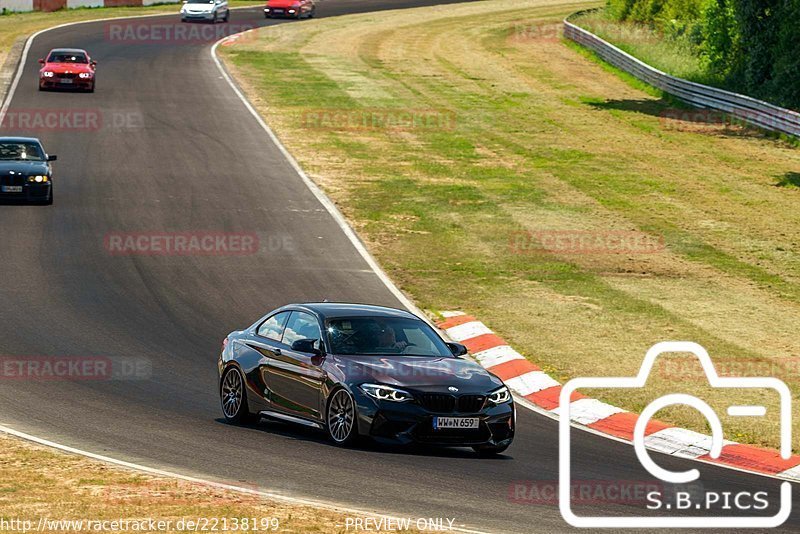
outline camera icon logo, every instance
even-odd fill
[[[642,516],[630,517],[578,516],[573,512],[571,500],[571,432],[570,405],[572,394],[579,389],[623,389],[644,388],[657,358],[665,353],[690,353],[697,357],[712,388],[753,389],[772,390],[778,393],[780,400],[780,454],[785,461],[791,457],[791,393],[787,385],[779,379],[766,377],[719,377],[707,351],[696,342],[662,342],[652,347],[647,353],[637,377],[610,377],[576,378],[564,385],[560,394],[559,447],[559,505],[562,516],[572,527],[585,528],[766,528],[781,526],[791,514],[791,483],[781,483],[779,511],[774,516],[734,517],[695,516],[665,517]],[[685,484],[696,481],[701,475],[696,468],[681,472],[665,470],[654,461],[645,445],[645,430],[652,417],[663,408],[676,405],[687,405],[699,411],[707,420],[712,431],[710,457],[715,460],[720,457],[724,443],[722,425],[718,416],[706,402],[694,396],[683,394],[670,394],[656,399],[643,410],[636,423],[633,436],[634,449],[639,462],[654,477],[666,483]],[[766,408],[762,406],[730,406],[727,410],[728,416],[765,416]]]

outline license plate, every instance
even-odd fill
[[[22,186],[2,186],[2,192],[7,193],[20,193],[24,190]]]
[[[60,80],[59,78],[59,83],[64,84],[71,84],[73,83],[73,79],[65,78],[61,78]]]
[[[447,417],[435,417],[433,421],[433,427],[435,430],[446,429],[475,429],[479,428],[479,418],[469,418]]]
[[[282,9],[273,9],[274,12],[280,14],[284,13],[284,10]]]

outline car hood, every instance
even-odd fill
[[[12,173],[10,172],[20,173],[24,175],[28,175],[47,174],[49,169],[47,162],[17,161],[0,161],[0,174],[5,175]]]
[[[285,8],[294,7],[300,4],[299,3],[298,0],[269,0],[267,6],[271,8]]]
[[[502,381],[474,362],[457,358],[398,356],[338,356],[332,358],[332,363],[337,373],[344,382],[355,385],[362,383],[377,383],[426,391],[444,391],[451,386],[458,388],[461,393],[486,393],[503,385]]]
[[[70,73],[93,72],[89,64],[73,63],[46,63],[42,68],[42,70],[47,70],[59,73]]]

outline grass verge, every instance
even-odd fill
[[[175,533],[196,531],[190,520],[202,530],[215,529],[242,532],[307,532],[338,533],[347,531],[346,520],[353,515],[333,510],[287,504],[256,495],[218,489],[211,486],[143,474],[81,457],[53,451],[47,448],[0,434],[0,465],[3,475],[0,481],[0,522],[5,529],[21,531],[27,520],[29,532],[41,525],[40,532],[134,531]],[[231,485],[243,486],[241,482],[232,480]]]
[[[683,111],[672,111],[668,102],[633,87],[565,45],[553,28],[567,15],[598,3],[557,0],[492,0],[478,3],[334,18],[260,30],[256,36],[220,52],[256,106],[308,172],[338,204],[392,278],[423,307],[432,310],[464,309],[476,315],[560,380],[578,376],[630,376],[636,372],[647,349],[660,340],[685,339],[702,343],[729,375],[777,376],[796,388],[800,385],[796,332],[800,326],[800,244],[797,240],[800,154],[786,143]],[[697,368],[683,361],[660,367],[645,391],[601,393],[606,401],[637,412],[657,396],[677,390],[707,395]],[[729,439],[771,446],[778,444],[777,417],[768,422],[722,418]],[[727,394],[710,400],[715,407],[737,402],[765,403],[773,417],[778,400],[759,392]],[[673,410],[658,417],[704,432],[706,422],[692,412]],[[580,248],[562,240],[587,235],[594,246]],[[618,236],[629,236],[625,247],[614,249]],[[800,419],[795,418],[795,446],[800,442]]]
[[[701,60],[693,51],[690,44],[680,38],[668,38],[646,25],[642,24],[618,21],[612,18],[606,9],[602,9],[581,14],[571,19],[573,23],[595,34],[648,64],[669,74],[700,83],[711,84],[720,84],[721,80],[711,77],[706,71]]]

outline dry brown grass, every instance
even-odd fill
[[[159,532],[187,532],[177,529],[180,520],[216,519],[227,518],[230,527],[234,518],[257,518],[259,529],[249,528],[238,532],[300,532],[339,533],[346,532],[345,517],[361,517],[335,510],[289,504],[254,495],[224,490],[207,485],[148,475],[78,456],[58,452],[5,435],[0,435],[0,519],[30,520],[36,528],[41,518],[52,520],[82,520],[101,521],[153,519],[157,521],[171,521],[171,528]],[[239,481],[231,481],[232,485],[243,486]],[[256,492],[262,488],[248,487]],[[92,531],[86,527],[79,531]],[[275,518],[275,524],[268,521]]]

